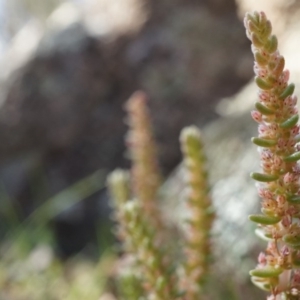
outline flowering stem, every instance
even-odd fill
[[[182,129],[180,138],[182,151],[184,156],[184,161],[188,191],[188,208],[189,216],[187,220],[184,245],[185,259],[183,264],[184,272],[181,277],[181,284],[182,288],[185,292],[184,299],[189,300],[199,300],[203,295],[202,286],[208,271],[210,251],[210,231],[213,219],[213,215],[210,210],[211,206],[211,200],[208,194],[208,190],[207,175],[205,167],[205,160],[199,130],[193,126]]]
[[[133,94],[126,104],[126,108],[128,116],[129,131],[126,140],[128,148],[129,148],[132,162],[131,174],[133,191],[135,195],[139,200],[144,213],[152,224],[157,228],[162,229],[163,226],[157,202],[157,194],[161,181],[156,155],[157,151],[152,132],[152,128],[148,110],[146,104],[147,99],[145,94],[139,90]]]
[[[261,199],[261,210],[262,214],[249,216],[251,221],[258,223],[257,234],[269,243],[266,252],[260,254],[258,260],[258,266],[250,272],[254,284],[272,293],[267,299],[298,299],[300,292],[300,273],[297,269],[300,264],[300,228],[299,224],[300,212],[300,193],[299,189],[300,169],[298,162],[300,158],[298,115],[296,106],[297,98],[294,94],[294,84],[288,83],[289,77],[289,70],[284,70],[285,61],[277,49],[277,38],[272,33],[271,23],[263,12],[246,13],[244,21],[247,37],[252,41],[252,51],[254,55],[254,63],[255,81],[259,89],[258,100],[255,105],[255,110],[251,113],[253,118],[258,124],[258,137],[252,138],[252,142],[259,148],[262,172],[250,174],[252,178],[258,181],[258,192]]]

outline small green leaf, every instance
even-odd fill
[[[267,42],[266,47],[265,47],[268,52],[271,53],[275,52],[277,50],[278,44],[277,37],[274,35],[270,36],[270,37]]]
[[[283,236],[282,239],[284,242],[291,246],[299,246],[300,244],[300,236],[292,234],[287,234]]]
[[[279,96],[279,99],[283,99],[282,100],[289,96],[293,94],[295,87],[296,86],[292,83],[290,84],[289,84]]]
[[[299,119],[299,115],[297,114],[295,115],[294,115],[285,121],[280,124],[280,127],[286,129],[292,128],[292,127],[296,125]]]
[[[297,152],[283,158],[284,161],[287,162],[295,162],[299,160],[300,158],[300,151],[298,152]]]
[[[254,13],[250,13],[248,11],[245,15],[245,17],[247,20],[251,20],[252,22],[256,23],[258,22],[258,18]]]
[[[253,143],[258,146],[263,147],[272,147],[276,145],[277,144],[277,140],[265,139],[254,137],[251,139],[252,143]]]
[[[270,182],[275,181],[280,177],[277,175],[270,174],[256,173],[252,173],[251,172],[250,177],[258,181],[263,182]]]
[[[262,89],[263,90],[270,90],[272,88],[272,84],[271,84],[267,82],[261,78],[257,76],[256,78],[255,76],[255,81],[258,87]]]
[[[257,50],[254,54],[255,61],[261,66],[265,66],[268,62],[268,60],[258,51]]]
[[[261,114],[266,115],[273,115],[274,113],[275,112],[271,109],[267,107],[261,103],[260,102],[256,102],[255,105],[256,108]]]
[[[256,11],[255,11],[250,15],[252,16],[254,21],[257,23],[259,23],[260,19],[260,14]]]
[[[300,204],[300,195],[292,195],[287,197],[287,201],[293,204]]]
[[[249,218],[252,221],[256,223],[258,223],[264,225],[272,225],[278,223],[281,219],[281,217],[270,216],[260,215],[250,215]]]
[[[258,13],[259,17],[259,21],[260,27],[264,29],[266,25],[267,21],[268,21],[265,13],[261,11],[261,12]]]
[[[264,44],[264,42],[260,39],[256,33],[252,33],[251,38],[253,45],[258,48],[262,47]]]
[[[259,30],[259,29],[253,20],[248,20],[248,24],[247,22],[248,27],[251,32],[258,32]]]
[[[273,240],[271,236],[272,235],[266,234],[265,234],[263,230],[259,228],[258,227],[255,231],[255,234],[260,238],[263,240],[268,242]]]
[[[268,20],[266,20],[264,29],[263,30],[263,34],[262,32],[263,38],[265,38],[269,37],[269,36],[272,32],[272,26],[270,21]]]
[[[279,276],[283,271],[283,269],[278,267],[278,268],[273,267],[269,266],[259,269],[255,269],[250,271],[249,274],[252,276],[264,278],[268,278],[275,277]]]
[[[268,64],[268,68],[271,70],[272,70],[276,67],[276,63],[272,61],[271,60]]]

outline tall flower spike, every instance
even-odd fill
[[[189,300],[197,300],[201,298],[203,292],[201,288],[208,271],[209,264],[210,244],[210,230],[212,225],[213,217],[211,210],[211,202],[207,180],[207,174],[205,168],[205,159],[199,131],[196,127],[192,126],[183,129],[180,136],[181,146],[184,157],[184,162],[186,173],[186,178],[188,189],[188,209],[189,215],[186,225],[184,250],[185,254],[185,261],[183,265],[184,271],[181,278],[181,285],[185,293],[184,299]]]
[[[289,77],[289,71],[284,69],[285,61],[277,49],[277,37],[271,34],[272,30],[271,24],[263,12],[246,13],[244,21],[247,36],[251,41],[255,61],[254,63],[255,81],[259,89],[258,100],[255,104],[255,109],[252,113],[253,118],[258,124],[258,137],[252,138],[252,142],[259,147],[262,172],[258,173],[252,173],[251,177],[259,182],[258,193],[261,198],[262,214],[249,216],[251,221],[258,223],[257,235],[268,241],[266,252],[260,254],[257,268],[251,271],[252,281],[261,288],[271,292],[269,299],[300,299],[300,286],[298,282],[299,272],[295,269],[299,268],[300,256],[300,198],[299,181],[300,167],[298,162],[300,155],[298,143],[299,139],[298,112],[296,107],[297,99],[294,93],[294,84],[288,83]]]
[[[128,113],[128,121],[130,129],[128,133],[126,141],[130,151],[132,163],[132,184],[135,196],[139,199],[144,212],[153,223],[154,226],[162,227],[162,222],[158,211],[157,198],[157,192],[161,182],[159,172],[158,164],[156,158],[156,146],[153,137],[151,124],[148,110],[146,104],[146,96],[143,92],[139,91],[133,94],[126,104],[126,109]]]

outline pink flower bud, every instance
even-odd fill
[[[267,77],[268,73],[268,71],[267,70],[262,68],[256,64],[255,63],[253,70],[254,68],[254,73],[258,76],[262,78],[263,78]]]
[[[295,105],[294,102],[293,97],[292,96],[288,96],[284,101],[284,105],[287,107],[293,107]]]
[[[295,167],[294,165],[292,169],[295,174],[300,175],[300,165],[298,164],[295,165]]]
[[[292,104],[295,105],[297,104],[297,96],[296,95],[292,95],[291,97],[292,101]]]
[[[286,204],[286,200],[285,196],[281,195],[279,195],[276,200],[277,200],[278,204],[280,207],[284,206],[285,202]]]
[[[290,77],[290,73],[289,70],[284,70],[282,74],[282,75],[284,82],[288,83],[286,82],[288,82]]]
[[[292,129],[291,127],[291,132],[295,137],[299,132],[299,125],[295,125]]]
[[[300,284],[300,270],[295,270],[293,276],[293,280],[294,284]]]
[[[262,137],[268,137],[269,135],[269,129],[267,125],[265,124],[260,124],[258,127],[259,136]]]
[[[278,156],[274,155],[273,159],[274,167],[277,169],[279,169],[281,166],[283,162],[282,159]]]
[[[285,147],[285,140],[281,138],[279,138],[277,143],[277,147],[281,150],[283,150]]]
[[[264,192],[264,198],[272,200],[271,199],[273,200],[273,193],[270,191],[266,189]]]
[[[270,130],[276,134],[278,130],[278,124],[272,123],[274,124],[271,124],[268,126]]]
[[[283,256],[288,256],[290,253],[290,249],[285,245],[284,245],[281,250],[281,252]]]
[[[259,97],[261,101],[266,102],[267,102],[270,96],[268,92],[266,91],[264,91],[260,90],[258,94]]]
[[[282,223],[283,226],[287,228],[288,227],[291,225],[291,218],[288,216],[284,216],[281,223]]]
[[[268,161],[272,159],[274,155],[272,154],[270,150],[266,149],[263,149],[263,151],[261,151],[261,159],[264,161]]]
[[[271,60],[276,63],[278,60],[280,56],[280,54],[278,50],[276,50],[271,56]]]
[[[268,191],[259,185],[257,185],[257,188],[259,197],[264,198],[265,198],[265,191]]]
[[[261,163],[261,166],[266,173],[269,173],[272,169],[272,164],[270,163]]]
[[[289,184],[293,183],[294,179],[294,174],[289,172],[285,174],[283,180],[285,185],[291,185]]]
[[[261,264],[263,267],[266,263],[267,262],[265,253],[261,252],[260,253],[258,257],[258,261],[260,265]]]
[[[255,110],[253,110],[252,112],[251,110],[251,115],[254,121],[258,122],[258,123],[262,122],[262,114],[259,112]]]

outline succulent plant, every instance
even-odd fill
[[[265,251],[259,255],[257,268],[249,272],[255,285],[272,293],[267,299],[300,299],[300,273],[298,269],[300,265],[300,224],[299,220],[300,214],[300,166],[297,162],[300,158],[299,132],[297,102],[297,97],[293,94],[295,86],[289,82],[289,71],[285,69],[285,59],[278,51],[276,35],[272,35],[272,27],[264,12],[246,13],[244,21],[247,37],[252,41],[252,51],[254,55],[254,63],[255,81],[259,89],[257,102],[251,114],[253,119],[258,123],[258,137],[253,137],[252,142],[258,146],[262,171],[258,173],[252,173],[251,177],[257,181],[258,193],[261,199],[261,214],[249,216],[250,220],[258,224],[257,234],[269,243]]]

